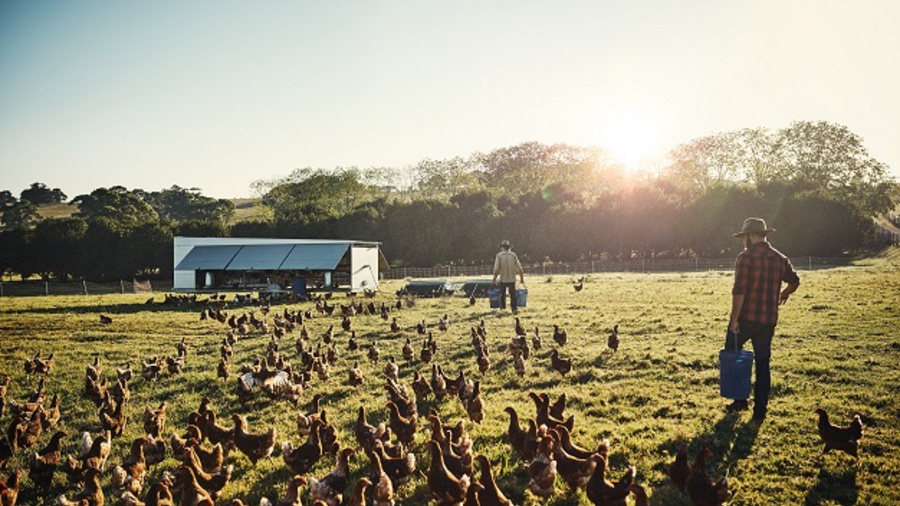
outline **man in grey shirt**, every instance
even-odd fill
[[[511,246],[509,240],[503,240],[500,245],[501,251],[496,255],[494,264],[492,284],[497,286],[498,276],[500,281],[500,309],[505,309],[506,305],[506,292],[509,291],[511,309],[513,314],[517,314],[517,304],[516,275],[518,274],[522,284],[524,285],[524,272],[516,254],[511,251]]]

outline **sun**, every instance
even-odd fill
[[[599,113],[597,120],[598,140],[600,147],[606,149],[628,172],[636,172],[642,170],[656,154],[657,144],[657,137],[655,126],[648,116],[633,107],[622,107],[616,110],[610,110]]]

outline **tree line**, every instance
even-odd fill
[[[251,187],[260,197],[265,213],[257,219],[233,223],[234,205],[176,186],[155,193],[112,186],[72,198],[79,211],[72,218],[43,219],[24,210],[36,198],[60,202],[66,196],[37,182],[16,200],[9,191],[0,192],[4,230],[0,232],[0,268],[3,272],[62,279],[75,277],[95,280],[171,276],[173,236],[211,236],[356,239],[382,242],[385,255],[393,265],[424,266],[491,262],[501,239],[509,239],[525,262],[733,256],[741,246],[732,236],[747,216],[762,216],[777,230],[777,247],[789,255],[837,256],[878,245],[874,216],[893,210],[896,188],[886,165],[869,156],[861,138],[842,125],[824,122],[797,122],[782,130],[746,129],[690,140],[669,152],[667,165],[655,175],[632,175],[599,148],[529,142],[484,153],[441,160],[426,159],[409,168],[303,168],[281,178],[255,181]]]

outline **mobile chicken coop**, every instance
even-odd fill
[[[299,239],[174,237],[174,271],[173,290],[179,292],[251,291],[290,292],[304,296],[310,291],[340,291],[353,293],[378,289],[380,269],[389,267],[378,242],[350,240]]]

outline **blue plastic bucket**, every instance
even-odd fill
[[[517,307],[526,307],[527,301],[528,290],[523,288],[517,290]]]
[[[488,296],[490,307],[494,309],[500,308],[500,297],[501,291],[497,288],[492,288],[488,290]]]
[[[719,353],[720,371],[720,392],[722,397],[738,400],[746,400],[750,397],[751,383],[751,373],[753,361],[753,352],[746,350],[721,350]]]

